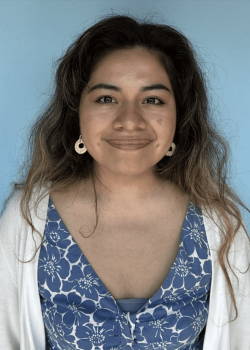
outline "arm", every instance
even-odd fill
[[[13,350],[20,349],[20,340],[19,319],[18,298],[17,277],[15,257],[14,253],[15,247],[15,238],[17,222],[15,222],[15,215],[17,206],[16,195],[10,203],[0,220],[0,302],[0,350]]]

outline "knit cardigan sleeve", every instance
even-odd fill
[[[0,220],[0,327],[0,350],[45,350],[45,333],[38,289],[37,273],[39,249],[33,260],[34,254],[41,242],[41,237],[35,231],[33,235],[31,227],[26,223],[21,214],[20,205],[21,194],[19,191],[12,199]],[[41,235],[45,229],[46,215],[49,195],[46,195],[38,205],[37,216],[34,211],[34,204],[36,195],[40,196],[40,191],[33,189],[32,199],[29,204],[31,212],[32,223]],[[31,261],[26,263],[19,262],[18,259],[21,261]]]
[[[245,350],[250,349],[250,241],[248,236],[241,225],[229,249],[229,261],[231,269],[225,259],[226,268],[234,291],[235,299],[238,311],[238,318],[234,320],[236,314],[231,299],[226,279],[218,260],[218,251],[222,241],[222,236],[217,225],[210,219],[204,216],[205,227],[212,258],[212,280],[210,294],[210,301],[208,317],[204,342],[203,350]],[[214,211],[212,216],[216,223],[220,226],[218,217]],[[236,222],[234,218],[231,218],[235,226],[236,228]]]
[[[16,245],[15,239],[18,239],[19,234],[19,230],[21,226],[20,216],[18,213],[19,195],[17,194],[12,199],[0,220],[0,350],[15,350],[20,349],[20,336],[19,319],[18,296],[17,269],[17,262],[14,254]]]

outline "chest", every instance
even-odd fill
[[[105,215],[99,215],[98,224],[93,234],[91,234],[94,229],[95,219],[94,213],[89,209],[85,208],[85,215],[83,216],[71,210],[64,210],[58,201],[54,204],[67,229],[94,270],[114,299],[147,298],[151,298],[160,288],[167,276],[176,258],[178,252],[182,229],[188,207],[189,201],[187,198],[185,202],[174,210],[156,210],[143,216],[137,215],[123,216],[105,213]]]
[[[73,235],[79,247],[99,277],[111,294],[116,299],[143,298],[150,298],[156,293],[164,281],[176,257],[178,251],[180,236],[180,230],[176,233],[174,237],[164,239],[161,233],[154,229],[154,236],[134,237],[131,232],[123,233],[123,238],[112,235],[112,239],[101,240],[85,244],[85,239],[80,238],[77,234]]]

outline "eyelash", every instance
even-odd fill
[[[145,99],[147,100],[152,99],[160,101],[160,103],[156,103],[156,104],[154,103],[153,105],[160,105],[165,104],[163,101],[158,98],[152,97]],[[94,102],[96,102],[102,104],[110,104],[113,102],[108,103],[102,102],[100,102],[101,99],[107,97],[113,99],[112,97],[106,95],[99,98],[99,99]],[[147,104],[152,104],[150,103],[149,103]]]

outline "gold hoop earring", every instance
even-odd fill
[[[76,141],[75,146],[75,150],[78,154],[82,154],[86,152],[87,151],[86,147],[85,147],[81,137],[81,136],[80,134],[79,140]],[[82,145],[84,146],[80,148],[79,146]]]
[[[166,155],[167,156],[171,156],[175,153],[176,147],[176,146],[172,141],[171,148],[172,146],[172,150],[167,152]]]

